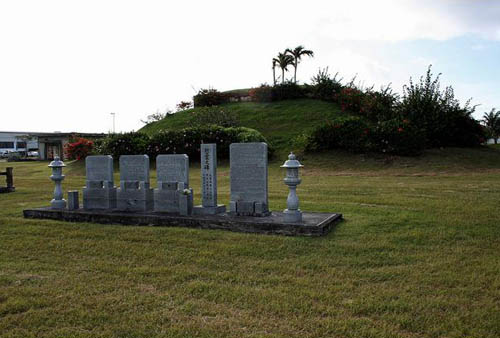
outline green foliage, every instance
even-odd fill
[[[249,128],[239,127],[232,127],[226,128],[219,126],[208,125],[210,126],[189,128],[173,130],[165,130],[155,133],[151,137],[141,132],[135,132],[123,134],[117,134],[111,135],[99,141],[95,149],[95,153],[105,155],[112,155],[116,160],[122,155],[127,155],[148,154],[152,160],[159,154],[187,154],[192,159],[196,161],[200,156],[200,145],[203,143],[217,143],[218,158],[229,158],[229,146],[231,143],[254,142],[264,142],[268,143],[264,136],[257,131]],[[269,145],[270,154],[272,154],[272,147]]]
[[[100,140],[96,145],[95,151],[99,154],[107,155],[111,155],[117,160],[121,155],[146,154],[146,148],[150,139],[148,135],[144,133],[140,132],[127,132],[129,133],[112,134],[107,137]]]
[[[211,106],[209,107],[202,107],[199,109],[192,111],[190,125],[196,127],[200,127],[209,125],[213,125],[225,127],[234,127],[240,124],[238,116],[239,115],[228,109],[216,106]]]
[[[337,118],[329,121],[323,125],[316,128],[312,131],[306,144],[305,149],[307,152],[334,149],[342,149],[356,152],[365,151],[367,148],[368,140],[367,136],[369,131],[367,123],[362,119],[358,117],[346,117],[342,118]]]
[[[399,96],[393,92],[389,84],[388,86],[384,88],[382,86],[381,90],[377,91],[370,89],[366,92],[362,101],[359,113],[362,116],[364,116],[370,120],[375,122],[379,121],[383,121],[393,119],[397,117],[397,113],[394,108],[398,102]]]
[[[213,88],[207,89],[200,89],[197,95],[193,96],[193,101],[194,107],[198,107],[215,106],[225,103],[229,102],[229,97],[227,94],[219,92],[218,90]]]
[[[204,127],[187,128],[180,130],[166,130],[153,134],[146,149],[147,154],[152,158],[156,158],[157,155],[162,154],[176,153],[181,154],[187,154],[191,159],[197,161],[200,157],[200,145],[203,143],[213,143],[217,144],[217,154],[219,158],[229,158],[229,146],[231,143],[254,142],[267,142],[265,138],[257,131],[249,128],[237,127],[226,128],[218,126],[208,126]]]
[[[311,94],[312,97],[318,99],[328,101],[335,101],[335,99],[340,92],[343,87],[341,83],[342,79],[337,79],[338,72],[332,78],[328,71],[328,66],[327,68],[318,70],[318,74],[311,78],[311,85],[306,85],[306,87]]]
[[[403,97],[397,108],[400,116],[417,124],[421,129],[425,131],[428,146],[433,147],[456,146],[476,146],[484,136],[477,122],[471,116],[475,108],[470,106],[470,99],[463,107],[455,97],[453,89],[451,86],[442,91],[440,89],[439,73],[434,79],[430,65],[425,76],[421,77],[419,83],[414,83],[411,78],[409,85],[403,87]]]
[[[401,155],[416,155],[421,153],[425,147],[425,134],[415,126],[406,120],[393,119],[372,124],[359,117],[347,117],[334,119],[319,127],[313,130],[306,141],[304,149],[309,152],[326,150],[339,149],[355,152],[372,152]]]
[[[305,97],[305,93],[304,89],[295,83],[290,81],[285,82],[272,87],[272,101],[280,101],[284,100],[304,98]]]

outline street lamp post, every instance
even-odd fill
[[[113,113],[109,113],[112,115],[113,119],[113,135],[115,132],[115,117],[116,113],[112,112]]]

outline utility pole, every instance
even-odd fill
[[[113,119],[113,134],[115,134],[115,117],[116,113],[112,112],[113,113],[109,113],[112,115]]]

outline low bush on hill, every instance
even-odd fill
[[[200,145],[203,143],[213,143],[217,144],[217,152],[218,158],[223,159],[229,158],[229,145],[233,143],[256,142],[267,142],[263,135],[257,131],[253,129],[242,127],[231,127],[227,128],[219,126],[208,126],[202,127],[187,128],[178,130],[167,130],[161,131],[151,136],[138,132],[119,134],[115,134],[101,140],[99,145],[96,149],[96,153],[113,156],[116,160],[122,155],[146,154],[153,160],[160,154],[187,154],[193,161],[198,161],[200,157]],[[273,151],[271,146],[269,146],[269,154],[272,156]]]
[[[229,102],[229,96],[225,93],[220,92],[216,89],[211,88],[207,89],[200,89],[197,95],[193,96],[193,101],[194,107],[203,107],[216,106],[225,103]]]
[[[335,119],[315,129],[306,139],[305,146],[305,151],[320,151],[334,149],[341,149],[354,152],[376,152],[407,156],[417,155],[425,149],[425,134],[419,129],[406,120],[393,119],[377,123],[372,123],[360,117],[349,117]]]

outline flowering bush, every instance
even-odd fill
[[[83,160],[91,153],[93,148],[94,142],[85,138],[77,137],[76,139],[72,139],[70,142],[65,144],[64,149],[66,158],[70,159]]]
[[[359,89],[354,87],[343,87],[340,91],[335,97],[335,101],[339,103],[342,111],[346,111],[351,112],[355,114],[361,114],[363,106],[363,102],[365,98],[365,93]]]
[[[369,140],[369,148],[371,151],[398,155],[409,156],[418,155],[425,149],[426,143],[425,132],[416,126],[408,120],[393,119],[374,124],[370,129]]]

